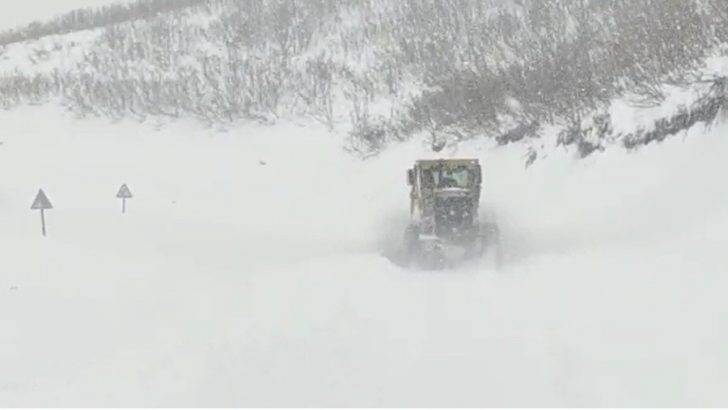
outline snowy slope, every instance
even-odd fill
[[[443,155],[477,155],[486,165],[486,201],[497,212],[506,234],[511,263],[498,273],[476,263],[443,273],[405,272],[380,255],[406,218],[408,201],[403,172],[415,158],[429,154],[415,142],[400,145],[367,162],[355,161],[340,149],[340,139],[309,123],[264,127],[242,126],[223,134],[182,122],[164,125],[75,120],[48,106],[0,113],[3,144],[0,149],[0,309],[0,406],[269,406],[273,405],[424,406],[697,406],[728,405],[728,367],[725,245],[728,228],[728,186],[724,183],[727,127],[691,130],[691,134],[629,154],[616,149],[576,162],[570,153],[557,151],[525,170],[521,147],[492,148],[487,142],[467,144]],[[49,237],[41,238],[38,214],[28,209],[38,188],[43,188],[56,208],[48,213]],[[135,196],[124,217],[114,196],[120,184],[128,183]]]
[[[37,21],[45,21],[72,10],[82,8],[96,8],[112,4],[118,4],[129,3],[135,0],[54,0],[51,2],[44,0],[25,0],[20,4],[14,4],[12,8],[6,6],[0,16],[0,30],[16,28]]]

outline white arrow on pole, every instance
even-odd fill
[[[129,199],[133,198],[133,196],[131,192],[126,184],[123,184],[120,188],[117,194],[117,198],[118,198],[122,200],[122,214],[126,213],[126,200]]]
[[[46,237],[46,226],[44,210],[48,209],[53,209],[52,205],[48,198],[42,189],[40,189],[33,202],[31,206],[31,210],[40,210],[42,230],[42,235]]]

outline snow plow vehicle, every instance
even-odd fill
[[[481,221],[479,213],[482,179],[482,171],[478,159],[438,159],[436,160],[418,160],[407,172],[407,181],[410,188],[410,222],[405,231],[403,249],[404,262],[407,266],[428,269],[440,269],[453,266],[466,260],[482,257],[487,254],[493,255],[496,267],[501,264],[500,235],[498,227],[494,223]]]

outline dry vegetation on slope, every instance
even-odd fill
[[[47,63],[54,68],[41,71],[11,69],[16,60],[5,61],[0,84],[1,102],[7,109],[24,103],[38,103],[57,97],[77,113],[114,117],[191,116],[212,124],[248,119],[271,121],[289,115],[314,117],[333,128],[344,123],[351,135],[352,146],[362,152],[375,152],[392,140],[402,140],[419,131],[445,134],[457,139],[486,134],[504,144],[537,135],[544,124],[561,124],[566,128],[560,142],[577,145],[585,156],[599,146],[584,140],[583,117],[593,116],[613,99],[629,92],[643,104],[659,104],[664,98],[662,84],[691,84],[703,60],[728,40],[728,3],[722,0],[659,1],[653,0],[484,1],[480,0],[252,0],[243,2],[235,0],[153,0],[95,10],[74,12],[50,22],[0,34],[5,54],[16,47],[31,47],[34,63]],[[68,33],[88,29],[91,40],[82,47],[73,65],[53,66],[68,51]],[[621,142],[635,146],[665,137],[646,134]],[[721,93],[707,105],[722,108],[724,97]],[[690,117],[711,119],[713,110]]]

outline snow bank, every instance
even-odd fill
[[[265,127],[243,126],[224,134],[183,123],[165,125],[76,121],[48,107],[1,113],[0,165],[0,304],[0,406],[70,406],[330,406],[726,406],[728,305],[724,299],[728,188],[719,178],[726,173],[727,127],[700,130],[630,154],[615,150],[574,162],[570,153],[554,151],[526,171],[520,147],[496,149],[486,143],[472,142],[442,156],[478,156],[485,165],[485,199],[504,227],[510,262],[503,272],[494,272],[476,263],[443,273],[404,272],[379,254],[384,242],[406,222],[408,204],[404,170],[426,150],[414,142],[398,146],[367,162],[354,161],[339,148],[341,140],[310,124]],[[38,215],[28,210],[37,188],[43,188],[56,208],[48,212],[49,236],[41,239]],[[115,192],[125,182],[135,195],[123,217]]]

